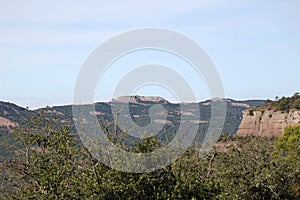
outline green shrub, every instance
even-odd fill
[[[250,109],[248,114],[251,116],[254,116],[254,110]]]

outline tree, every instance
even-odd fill
[[[276,143],[274,152],[272,156],[276,163],[278,167],[282,177],[284,177],[286,183],[285,185],[289,191],[300,198],[300,193],[299,195],[300,189],[300,126],[290,126],[285,128],[285,132],[283,136],[279,137]]]
[[[300,161],[299,157],[300,151],[300,126],[286,128],[284,135],[277,140],[271,138],[251,137],[239,138],[228,135],[219,143],[225,147],[218,150],[215,146],[206,157],[199,157],[200,149],[190,148],[176,161],[170,165],[154,172],[137,174],[120,172],[103,165],[96,159],[82,146],[78,137],[70,132],[68,127],[59,126],[48,118],[38,118],[31,121],[24,127],[15,132],[15,136],[22,142],[23,146],[20,150],[19,156],[8,161],[0,167],[3,172],[0,176],[0,199],[297,199],[300,186]],[[156,137],[144,139],[128,150],[138,153],[150,152],[161,146]],[[111,135],[113,141],[116,135]],[[113,130],[114,134],[118,133]]]
[[[14,158],[3,165],[3,172],[1,194],[0,198],[33,199],[70,199],[93,198],[98,194],[97,190],[101,189],[100,181],[97,173],[95,170],[95,164],[89,153],[83,148],[76,145],[76,138],[69,131],[67,127],[62,127],[54,125],[52,121],[37,116],[31,119],[25,127],[21,128],[15,132],[15,136],[22,142],[23,146],[19,153],[19,157]]]
[[[47,118],[38,116],[34,119],[31,119],[27,125],[15,132],[15,136],[21,141],[23,145],[18,158],[14,158],[2,166],[3,172],[1,179],[0,199],[112,199],[210,199],[214,197],[218,191],[212,183],[207,183],[198,172],[197,152],[191,150],[180,159],[171,165],[157,171],[151,173],[135,174],[122,172],[111,169],[98,162],[81,144],[79,139],[75,135],[71,133],[67,127],[58,126],[51,120]],[[144,140],[135,146],[135,152],[149,152],[160,145],[155,137]]]
[[[265,102],[265,104],[268,104],[273,102],[269,99],[268,98]]]
[[[297,98],[300,97],[300,93],[299,92],[295,92],[293,96],[293,98]]]

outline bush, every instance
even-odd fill
[[[254,112],[251,108],[249,111],[249,115],[252,116],[254,116]]]
[[[214,148],[205,158],[199,157],[200,149],[190,149],[179,159],[169,166],[151,173],[135,174],[116,171],[105,166],[94,158],[80,143],[77,137],[69,131],[67,127],[58,127],[48,120],[37,121],[19,130],[15,134],[23,144],[23,149],[20,150],[20,157],[12,159],[1,166],[2,172],[0,194],[0,199],[296,199],[300,186],[299,162],[300,146],[300,127],[287,127],[284,136],[280,137],[274,147],[274,139],[255,137],[240,138],[236,137],[227,137],[221,143],[225,147],[218,151]],[[148,152],[160,146],[155,137],[143,141],[135,146],[134,152]]]

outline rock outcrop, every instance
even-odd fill
[[[243,111],[243,118],[238,130],[237,133],[238,136],[248,136],[252,135],[254,136],[273,137],[277,137],[283,135],[285,127],[291,125],[300,125],[300,110],[295,110],[295,109],[287,111],[279,111],[269,110],[261,108],[260,110],[259,108],[254,110],[252,109],[248,109]]]
[[[6,118],[2,117],[0,117],[0,127],[7,127],[5,128],[10,129],[14,127],[18,126],[18,123],[15,123]]]
[[[156,96],[121,96],[116,99],[112,99],[112,102],[126,103],[131,102],[129,103],[134,103],[138,104],[146,102],[161,103],[169,103],[168,101],[163,98]]]

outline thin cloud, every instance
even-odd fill
[[[28,23],[32,22],[55,23],[65,23],[85,20],[83,21],[90,20],[100,22],[118,22],[122,21],[128,24],[128,20],[142,20],[170,18],[194,11],[202,11],[213,8],[220,7],[225,4],[225,1],[173,1],[169,0],[163,1],[155,0],[146,2],[137,0],[131,1],[98,1],[94,0],[86,1],[37,1],[33,0],[29,1],[19,1],[14,0],[10,1],[2,1],[0,4],[0,17],[2,22],[9,21],[13,22],[18,22],[20,21]],[[235,2],[237,1],[227,1],[226,3]]]

